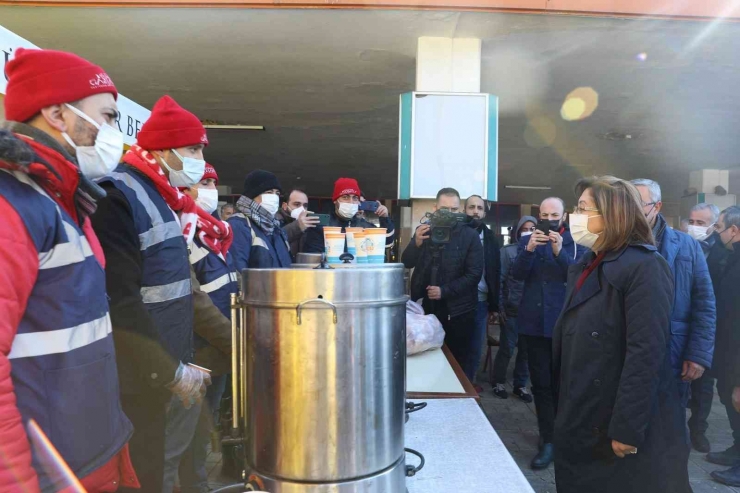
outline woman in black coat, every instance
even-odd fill
[[[669,356],[670,320],[674,288],[669,266],[655,249],[652,233],[641,209],[639,194],[630,183],[616,178],[605,176],[580,181],[576,188],[579,200],[575,213],[570,216],[571,231],[575,241],[593,250],[569,269],[566,303],[555,328],[553,341],[555,382],[558,398],[555,431],[555,473],[558,493],[686,493],[692,491],[688,481],[688,446],[676,382],[672,375]]]

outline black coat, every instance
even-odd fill
[[[457,224],[452,231],[450,241],[441,252],[436,284],[441,288],[442,299],[434,313],[439,318],[455,317],[476,309],[478,300],[477,287],[481,279],[484,267],[483,250],[478,233],[473,229],[465,225]],[[424,306],[428,313],[432,312],[429,301],[426,297],[426,287],[431,284],[432,254],[430,239],[425,240],[420,248],[416,246],[415,239],[413,238],[402,254],[402,261],[406,268],[414,269],[411,280],[411,296],[414,301],[424,297]]]
[[[574,288],[580,275],[594,256],[591,252],[578,263],[570,267],[565,307],[555,327],[553,339],[553,367],[558,399],[554,440],[557,493],[690,493],[687,468],[688,450],[683,411],[680,406],[677,383],[672,374],[669,354],[671,313],[674,294],[673,278],[669,266],[653,246],[640,245],[609,253],[574,295]],[[612,440],[637,447],[639,453],[618,459],[611,449]]]
[[[499,312],[499,306],[500,271],[501,269],[500,248],[498,240],[492,230],[485,226],[481,226],[483,234],[483,246],[485,267],[485,277],[488,288],[488,298],[487,300],[489,312]],[[479,234],[481,232],[476,230]]]
[[[735,243],[734,250],[728,258],[719,278],[715,282],[715,289],[717,297],[717,323],[714,370],[718,380],[718,388],[721,394],[731,392],[732,388],[740,386],[740,243]]]

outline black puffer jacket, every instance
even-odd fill
[[[477,287],[482,277],[484,266],[483,249],[477,231],[465,225],[457,224],[452,232],[450,241],[441,252],[437,281],[442,293],[442,301],[434,313],[441,319],[455,317],[477,308]],[[407,268],[414,268],[411,283],[411,296],[414,301],[424,297],[424,305],[428,312],[429,301],[426,297],[426,288],[431,282],[432,258],[431,241],[427,239],[419,249],[413,237],[402,256],[402,261]]]

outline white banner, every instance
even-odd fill
[[[139,130],[150,114],[149,110],[120,94],[117,101],[120,114],[120,118],[117,122],[118,128],[124,135],[124,142],[129,145],[134,144]],[[7,77],[4,70],[5,65],[11,60],[16,49],[21,47],[26,48],[39,48],[0,25],[0,49],[3,65],[3,75],[0,79],[0,94],[4,94],[7,86]]]

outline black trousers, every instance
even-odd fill
[[[140,394],[133,395],[121,394],[122,409],[134,426],[134,433],[129,443],[130,452],[132,463],[141,486],[141,490],[124,488],[118,490],[123,492],[156,493],[161,493],[163,488],[165,446],[166,408],[171,398],[171,393],[163,389],[158,390],[148,389]]]
[[[691,383],[691,396],[689,402],[689,407],[691,411],[691,416],[688,421],[688,426],[691,434],[704,434],[708,428],[708,424],[707,419],[711,410],[714,393],[715,379],[705,374],[705,375]]]
[[[476,310],[474,309],[469,312],[453,317],[448,320],[446,316],[440,316],[445,333],[445,343],[452,354],[463,369],[466,367],[466,363],[476,349],[475,332]]]
[[[732,403],[732,394],[733,388],[718,378],[717,387],[719,396],[722,404],[725,406],[732,433],[735,448],[740,448],[740,414],[735,409]]]
[[[555,398],[552,380],[552,338],[524,335],[520,334],[519,338],[524,340],[527,352],[530,377],[537,416],[540,438],[542,443],[552,443],[553,439],[555,415]]]

